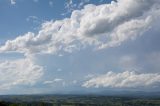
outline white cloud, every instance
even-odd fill
[[[11,4],[14,5],[16,4],[16,0],[10,0]]]
[[[78,8],[82,8],[85,4],[90,2],[90,0],[80,0],[82,1],[78,4]]]
[[[11,51],[23,53],[27,54],[36,53],[49,53],[56,54],[62,52],[71,52],[75,50],[78,50],[82,48],[92,46],[97,49],[101,49],[109,47],[119,46],[122,42],[132,39],[144,34],[142,33],[152,27],[152,24],[157,22],[159,17],[160,19],[160,2],[156,0],[118,0],[117,2],[113,1],[109,4],[105,4],[97,6],[91,4],[87,5],[81,10],[74,10],[70,18],[66,18],[62,20],[53,21],[49,21],[42,24],[42,27],[38,33],[38,34],[30,32],[18,37],[13,40],[8,40],[4,45],[0,46],[0,52],[7,52]],[[72,0],[70,2],[72,5]]]
[[[87,79],[91,78],[95,76],[94,74],[89,74],[85,76],[85,79]]]
[[[32,60],[28,59],[19,59],[17,60],[13,60],[2,62],[0,62],[0,89],[5,89],[3,90],[9,89],[15,86],[22,85],[32,85],[36,83],[41,77],[43,74],[43,69],[42,67],[35,64]]]
[[[59,82],[63,80],[64,79],[62,79],[57,78],[52,81],[56,82]]]
[[[160,86],[160,74],[158,73],[153,73],[139,74],[134,72],[126,71],[125,72],[119,73],[109,72],[103,75],[97,76],[99,77],[92,78],[84,83],[82,86],[85,87],[89,88],[90,87],[103,87],[120,88],[130,88],[147,87],[152,87],[150,88]]]
[[[67,0],[65,4],[65,8],[67,9],[67,13],[68,12],[74,11],[73,10],[76,6],[76,4],[73,4],[73,0]]]
[[[57,83],[63,81],[63,79],[57,78],[53,80],[44,81],[44,84],[50,84]]]

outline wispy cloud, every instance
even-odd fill
[[[14,5],[16,4],[16,0],[10,0],[11,4]]]
[[[54,3],[52,2],[54,1],[49,1],[49,6],[51,6],[52,7]]]
[[[52,84],[60,82],[64,81],[62,80],[64,79],[56,78],[53,80],[49,80],[42,82],[45,84]]]
[[[32,0],[35,2],[39,2],[39,0]]]

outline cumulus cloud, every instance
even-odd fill
[[[13,60],[2,62],[0,62],[0,89],[5,89],[3,90],[10,89],[12,87],[20,85],[32,85],[36,83],[41,77],[43,74],[43,69],[42,67],[37,65],[32,61],[29,59],[19,59],[17,60]]]
[[[8,40],[4,45],[0,46],[0,52],[7,52],[11,51],[23,53],[50,53],[55,54],[61,52],[71,52],[75,50],[79,50],[83,48],[92,46],[95,49],[101,49],[109,47],[119,46],[123,42],[131,39],[131,40],[143,34],[147,29],[152,28],[152,24],[156,22],[160,16],[160,2],[156,0],[116,0],[118,1],[113,1],[109,4],[103,4],[98,6],[90,4],[85,6],[84,9],[78,10],[73,11],[70,18],[66,18],[62,20],[50,21],[43,23],[41,28],[38,33],[29,32],[16,38],[13,40]],[[72,0],[70,1],[72,4]]]
[[[97,87],[95,88],[102,87],[119,88],[129,88],[146,87],[152,87],[150,88],[160,86],[160,74],[158,73],[152,73],[140,74],[133,72],[127,71],[123,71],[125,72],[119,73],[109,72],[103,75],[97,76],[99,77],[92,78],[85,82],[82,86],[85,87],[89,88],[90,87]]]

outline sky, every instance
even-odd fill
[[[160,41],[159,43],[160,37],[160,20],[159,22],[160,14],[160,0],[77,0],[0,0],[0,79],[0,94],[27,94],[62,93],[69,93],[100,92],[109,90],[113,90],[159,91],[160,87]]]

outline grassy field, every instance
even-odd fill
[[[1,96],[0,99],[0,106],[160,106],[160,98],[139,98],[125,97],[107,96],[88,96],[66,95],[38,95],[27,95],[29,96],[23,95],[19,96]]]

